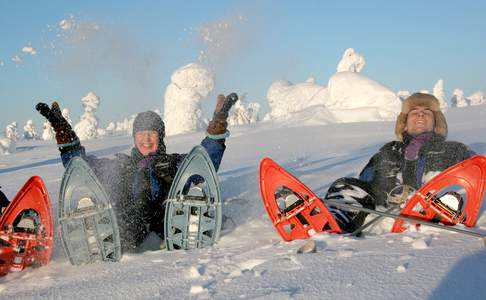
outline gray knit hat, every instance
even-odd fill
[[[135,119],[133,123],[133,130],[132,135],[135,136],[135,133],[141,131],[151,130],[155,131],[159,134],[159,138],[162,139],[165,137],[165,125],[160,116],[156,113],[152,111],[146,111],[138,114]]]

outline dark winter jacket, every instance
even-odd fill
[[[134,147],[130,155],[118,153],[114,159],[93,157],[85,155],[84,148],[79,146],[65,152],[64,150],[61,156],[65,167],[73,156],[83,156],[95,173],[107,192],[117,215],[123,250],[128,251],[132,250],[138,246],[150,231],[154,231],[162,237],[164,230],[165,201],[178,168],[186,154],[166,154],[165,149],[145,157]],[[200,143],[207,150],[216,170],[219,168],[225,148],[225,140],[215,140],[207,137]]]
[[[395,141],[385,144],[378,153],[373,156],[360,174],[360,179],[370,184],[377,198],[377,205],[386,205],[387,193],[391,192],[394,187],[405,184],[413,187],[417,189],[434,176],[446,169],[474,155],[473,151],[463,144],[458,142],[448,141],[442,136],[434,134],[420,149],[416,160],[406,160],[404,153],[407,145],[412,141],[413,137],[404,133],[404,142]]]

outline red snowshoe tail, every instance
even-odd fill
[[[52,250],[53,234],[54,229],[51,204],[46,188],[41,178],[37,176],[32,176],[25,184],[10,203],[3,213],[0,219],[0,276],[6,275],[9,271],[19,271],[28,266],[39,266],[47,264],[50,259]]]
[[[307,187],[275,162],[269,158],[264,158],[260,164],[260,190],[263,203],[272,222],[280,235],[284,240],[289,241],[297,239],[306,239],[316,233],[326,231],[340,233],[341,231],[335,219],[321,200]]]
[[[447,225],[454,225],[461,222],[468,227],[474,227],[479,215],[483,200],[486,181],[486,156],[477,155],[470,158],[447,169],[432,179],[416,192],[400,213],[402,216],[413,217],[428,221],[438,221]],[[451,189],[455,195],[458,192],[465,197],[465,205],[461,210],[460,206],[452,208],[440,201],[440,197],[447,193],[452,193]],[[403,220],[396,220],[392,228],[392,232],[398,233],[406,230]]]

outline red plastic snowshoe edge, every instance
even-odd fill
[[[432,179],[416,192],[401,211],[400,215],[417,218],[428,221],[433,219],[439,217],[441,222],[447,225],[454,225],[460,222],[469,227],[474,227],[478,218],[482,204],[486,181],[486,157],[481,155],[476,155],[447,169]],[[452,186],[461,186],[466,193],[465,206],[460,214],[455,216],[439,205],[434,202],[438,193]],[[406,228],[403,220],[396,220],[391,231],[397,233],[404,232]]]
[[[45,186],[41,178],[37,176],[32,176],[25,184],[15,196],[3,213],[0,219],[0,276],[5,275],[11,271],[20,271],[29,266],[40,266],[48,263],[51,256],[54,230],[54,226],[51,203]]]
[[[304,239],[308,238],[314,234],[325,231],[338,233],[342,232],[338,224],[323,202],[307,187],[291,174],[271,159],[269,158],[263,158],[260,164],[260,190],[263,203],[268,214],[277,231],[284,240],[289,241],[297,239]],[[300,198],[300,202],[289,210],[282,210],[278,205],[275,193],[278,189],[284,187],[289,189]]]

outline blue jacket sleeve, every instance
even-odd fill
[[[216,171],[218,171],[224,152],[226,148],[225,144],[225,140],[223,139],[216,140],[209,137],[206,137],[201,143],[201,145],[205,148],[209,155],[212,161]]]
[[[72,147],[71,149],[67,150],[61,152],[61,156],[62,162],[64,167],[66,167],[72,158],[76,156],[80,156],[83,158],[87,157],[86,156],[84,147],[78,145],[78,147]]]

